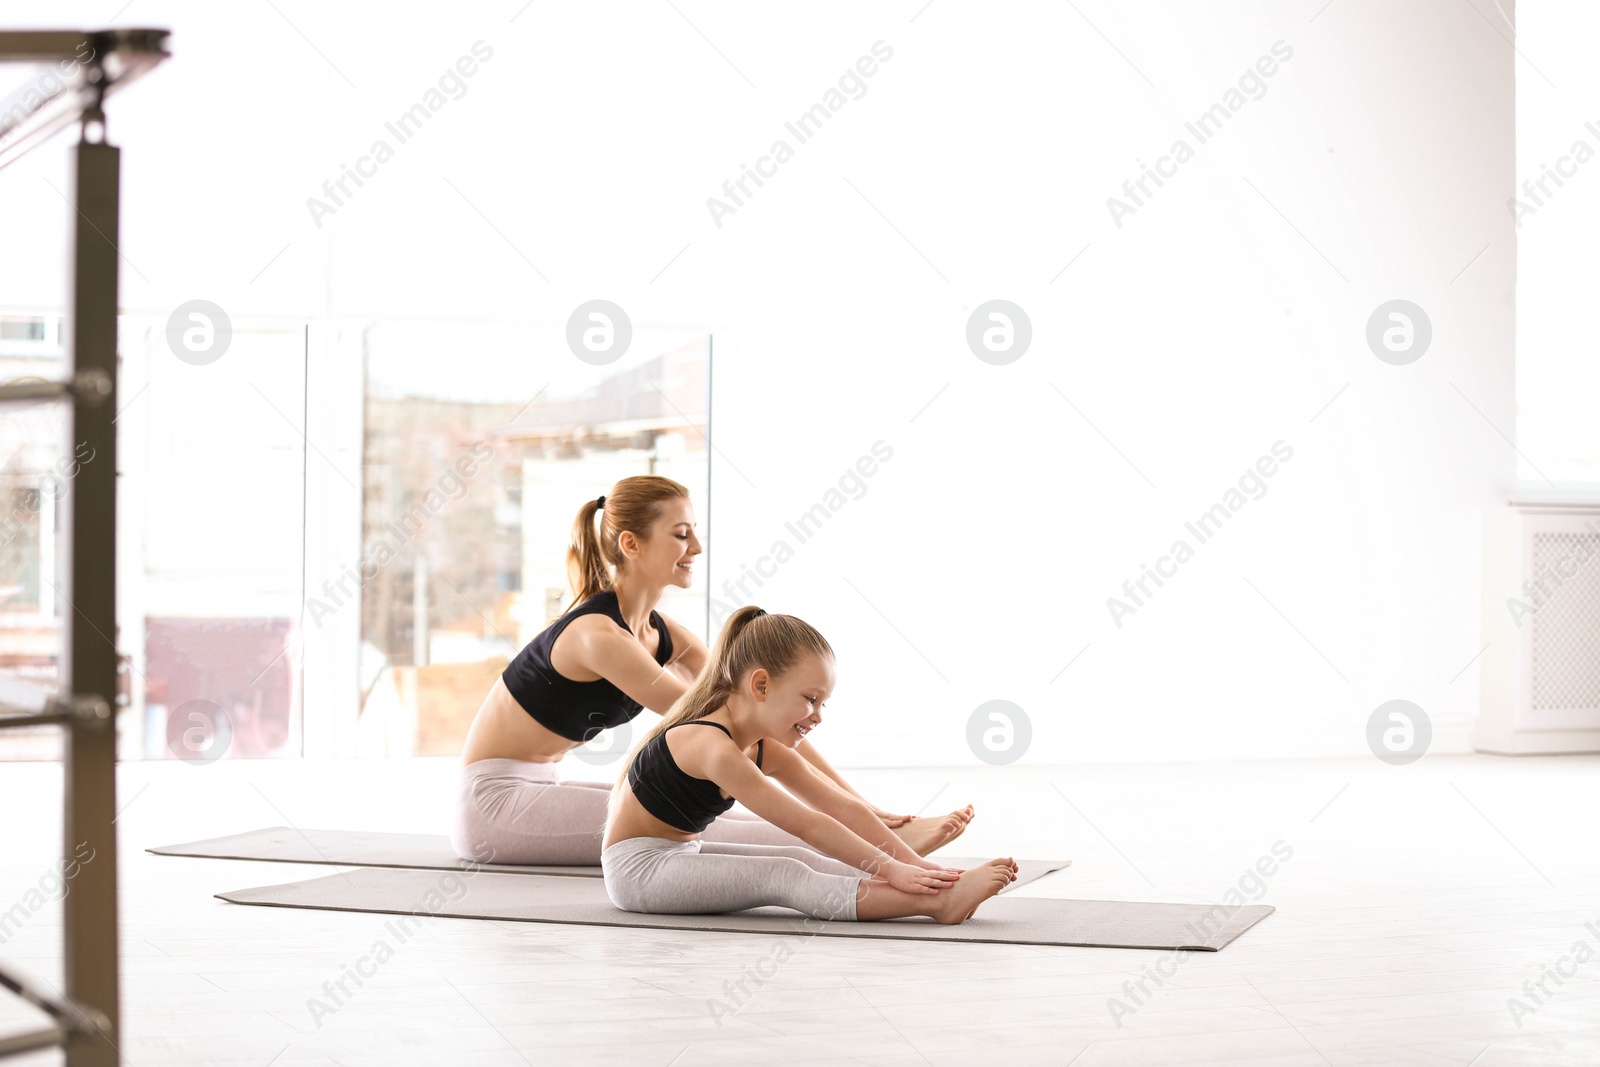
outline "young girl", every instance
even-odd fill
[[[834,655],[823,636],[801,619],[748,606],[733,613],[718,636],[708,668],[637,747],[613,790],[601,862],[608,897],[621,910],[654,913],[719,913],[777,904],[822,919],[859,921],[921,915],[952,925],[970,917],[979,905],[1016,878],[1015,861],[1003,857],[966,871],[940,867],[913,852],[860,800],[811,767],[795,750],[821,721],[821,710],[835,683]],[[811,847],[710,842],[701,835],[735,800]]]
[[[689,687],[706,660],[706,647],[692,632],[654,610],[666,587],[690,588],[693,562],[701,552],[688,490],[672,479],[650,475],[621,478],[606,496],[584,503],[576,518],[566,562],[577,603],[529,643],[508,665],[480,706],[465,740],[450,837],[458,856],[480,862],[568,865],[598,865],[610,788],[605,782],[559,781],[555,763],[603,730],[630,722],[645,707],[664,713]],[[917,852],[927,853],[958,836],[972,816],[971,807],[937,818],[916,818],[874,810],[875,816]],[[799,845],[803,842],[754,815],[728,812],[705,829],[708,841]],[[802,750],[807,762],[840,788],[860,798],[810,744]]]

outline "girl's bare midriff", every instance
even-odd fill
[[[702,835],[684,831],[663,822],[646,811],[633,795],[629,784],[625,783],[618,787],[624,794],[617,798],[619,807],[615,818],[609,821],[602,843],[602,850],[618,842],[638,837],[651,837],[683,842],[695,840]]]
[[[615,819],[610,820],[602,844],[602,850],[617,842],[637,837],[653,837],[685,842],[699,838],[701,834],[681,830],[662,821],[647,811],[634,795],[630,786],[625,782],[617,788],[621,790]],[[754,763],[758,748],[753,745],[744,751],[744,755]],[[724,800],[731,799],[726,791],[719,788],[718,793]],[[702,721],[720,721],[709,714]]]

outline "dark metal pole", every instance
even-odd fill
[[[64,902],[65,995],[82,1010],[83,1031],[73,1034],[66,1049],[70,1067],[116,1067],[119,1060],[119,1007],[116,816],[115,796],[117,668],[116,589],[116,414],[119,205],[119,149],[103,142],[104,120],[85,123],[85,139],[73,149],[73,251],[70,317],[72,376],[102,376],[103,394],[94,399],[80,392],[72,404],[67,455],[87,455],[62,503],[61,529],[67,539],[62,611],[64,644],[61,680],[69,698],[81,706],[97,705],[102,714],[74,715],[66,732],[65,773],[64,862],[71,877]]]

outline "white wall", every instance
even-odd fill
[[[1516,198],[1518,262],[1517,320],[1519,447],[1525,457],[1519,471],[1528,481],[1579,482],[1600,486],[1600,420],[1594,417],[1594,399],[1600,391],[1600,360],[1596,360],[1591,321],[1600,272],[1593,250],[1600,239],[1600,95],[1600,71],[1586,53],[1600,32],[1600,7],[1582,0],[1540,0],[1519,5],[1517,41],[1527,60],[1518,64]]]
[[[127,307],[160,312],[199,295],[246,316],[316,318],[312,360],[333,358],[337,323],[412,314],[523,317],[555,345],[569,310],[594,296],[617,301],[639,322],[705,324],[716,336],[711,578],[717,586],[785,537],[797,551],[753,598],[816,623],[840,653],[839,686],[819,743],[843,762],[970,764],[965,723],[981,701],[1014,700],[1032,719],[1031,762],[1362,753],[1373,707],[1403,696],[1433,717],[1436,751],[1467,751],[1477,689],[1479,514],[1512,491],[1514,229],[1505,205],[1513,184],[1513,57],[1491,0],[1180,3],[810,5],[790,8],[702,3],[420,5],[287,2],[239,6],[142,0],[117,21],[174,28],[172,63],[113,105],[111,134],[126,147]],[[494,57],[319,230],[305,204],[481,38]],[[1294,450],[1266,487],[1119,629],[1105,606],[1280,439]],[[758,157],[880,39],[894,55],[742,208],[716,226],[705,202]],[[1158,157],[1280,40],[1294,53],[1142,209],[1116,226],[1105,202]],[[1365,346],[1368,315],[1394,297],[1416,301],[1432,318],[1433,347],[1409,367],[1381,363]],[[1033,321],[1032,348],[1007,367],[978,361],[963,336],[971,310],[994,297],[1020,303]],[[785,529],[881,439],[894,453],[814,539],[801,546]],[[10,301],[58,300],[48,226],[37,226],[37,252],[1,267]],[[6,220],[61,211],[42,158],[6,175]],[[62,2],[50,21],[96,23],[102,6]]]

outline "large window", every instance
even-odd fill
[[[703,535],[708,511],[707,422],[710,340],[703,332],[638,329],[624,358],[602,367],[583,363],[563,348],[535,349],[526,327],[405,322],[377,324],[359,331],[366,370],[361,567],[361,709],[358,750],[371,755],[455,755],[477,708],[510,657],[573,603],[564,559],[576,511],[624,476],[653,473],[671,477],[691,488]],[[703,634],[707,599],[698,591],[669,590],[662,608]]]
[[[78,458],[65,455],[65,409],[61,404],[13,405],[0,422],[0,702],[28,708],[39,707],[46,692],[57,687],[61,625],[56,589],[61,569],[56,562],[56,529],[60,499],[70,492]],[[62,373],[61,317],[57,315],[0,314],[0,383],[58,380]],[[58,759],[58,730],[46,729],[0,733],[0,756]]]
[[[304,435],[306,331],[303,326],[256,326],[178,317],[178,327],[197,345],[210,344],[216,359],[197,349],[175,357],[168,334],[172,321],[124,315],[119,325],[121,358],[118,430],[118,649],[122,653],[125,685],[118,721],[119,757],[208,761],[216,758],[300,755],[301,678],[291,647],[299,621],[304,564]],[[59,403],[20,408],[0,425],[0,611],[0,700],[32,707],[60,687],[61,615],[70,609],[61,595],[60,509],[82,464],[110,461],[67,440],[67,408]],[[61,379],[65,372],[61,314],[0,315],[0,379]],[[59,731],[43,728],[0,735],[0,757],[59,758]]]
[[[199,343],[226,336],[220,357],[174,353],[173,320],[128,314],[120,321],[118,645],[125,657],[127,690],[118,717],[120,758],[209,760],[302,755],[314,727],[323,753],[380,755],[455,754],[481,700],[510,656],[571,604],[564,558],[576,510],[626,475],[658,472],[690,487],[704,536],[709,509],[708,418],[710,339],[702,330],[638,329],[624,358],[602,367],[584,363],[561,345],[559,332],[509,324],[398,322],[347,324],[336,332],[333,374],[308,374],[316,333],[305,323],[211,322],[203,313],[176,323]],[[59,686],[61,615],[58,510],[79,465],[98,458],[66,450],[65,408],[41,403],[20,409],[0,426],[0,700],[28,707]],[[0,315],[0,378],[59,379],[65,371],[61,315]],[[0,735],[0,758],[59,758],[58,732],[49,728]],[[699,590],[669,590],[662,608],[704,636],[707,597]],[[554,346],[536,351],[535,334]]]
[[[298,658],[286,652],[299,621],[304,562],[306,436],[303,432],[306,391],[306,331],[304,325],[227,322],[199,306],[163,320],[128,315],[122,319],[119,511],[119,612],[123,629],[120,643],[135,671],[121,739],[124,757],[193,759],[248,758],[301,755],[301,684]]]

